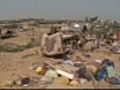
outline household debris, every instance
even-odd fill
[[[69,83],[69,78],[62,76],[53,80],[53,84],[57,85],[56,84],[68,85]]]
[[[100,82],[98,81],[105,80],[105,82],[109,83],[113,85],[120,85],[119,77],[120,75],[115,73],[115,66],[114,62],[113,62],[109,59],[105,59],[101,60],[97,59],[91,61],[81,62],[69,60],[64,61],[60,63],[56,62],[53,60],[48,60],[44,61],[43,65],[33,65],[30,70],[32,71],[34,70],[35,72],[33,73],[39,74],[37,75],[42,76],[38,79],[33,79],[32,77],[28,77],[22,78],[18,80],[15,80],[13,84],[13,82],[6,82],[5,84],[1,84],[0,86],[3,87],[9,86],[8,87],[16,86],[21,87],[19,86],[28,87],[32,86],[34,87],[38,85],[46,85],[50,84],[59,85],[67,85],[75,87],[78,87],[82,85],[83,84],[88,83],[92,81],[94,84],[93,79],[94,77],[94,80]],[[93,86],[96,87],[98,86]],[[77,62],[77,66],[76,64]]]
[[[52,77],[45,75],[43,76],[42,76],[40,80],[40,84],[43,84],[52,83],[53,79]]]
[[[32,77],[21,78],[20,80],[15,80],[15,83],[14,82],[14,81],[7,81],[4,83],[0,85],[3,87],[7,86],[11,87],[15,85],[16,84],[18,86],[23,86],[25,87],[34,86],[39,83],[40,85],[47,84],[54,84],[69,85],[75,87],[79,86],[82,84],[89,83],[93,78],[97,81],[105,80],[107,82],[113,85],[119,85],[120,83],[120,75],[117,74],[116,76],[115,71],[115,67],[116,69],[114,62],[108,59],[98,60],[89,60],[89,61],[81,59],[80,57],[77,57],[78,60],[76,61],[71,60],[71,58],[68,58],[64,60],[61,62],[57,62],[57,63],[53,60],[49,59],[44,61],[43,65],[33,65],[29,67],[30,72],[31,71],[35,71],[36,74],[40,76],[40,79],[34,80],[32,82]],[[85,38],[84,39],[83,41],[80,39],[82,46],[78,46],[76,45],[79,40],[80,37],[75,38],[75,37],[80,35],[76,34],[72,32],[72,33],[70,32],[71,35],[61,32],[63,33],[58,32],[50,35],[44,34],[42,40],[42,46],[41,50],[43,55],[46,56],[53,56],[61,54],[65,57],[68,56],[65,54],[69,53],[68,54],[72,53],[72,54],[77,50],[77,46],[78,47],[82,48],[83,57],[87,57],[91,59],[90,57],[92,57],[92,52],[94,52],[94,50],[99,50],[100,47],[104,47],[104,45],[103,46],[97,45],[101,43],[97,41],[96,42],[97,37],[96,39],[89,36]],[[111,47],[107,49],[114,53],[119,52],[120,47],[119,47],[118,43],[117,45],[110,42],[102,42],[104,43],[102,44],[106,44],[110,43]],[[62,39],[61,37],[62,35]],[[109,38],[110,40],[110,37]],[[50,41],[51,40],[53,41]]]
[[[93,82],[93,77],[94,79],[94,80],[98,81],[98,82],[102,80],[105,80],[106,82],[110,81],[108,82],[112,84],[114,83],[115,84],[119,84],[118,78],[114,76],[116,75],[115,72],[115,66],[113,62],[111,60],[107,59],[100,60],[96,59],[96,60],[84,62],[79,62],[79,63],[76,67],[76,62],[71,60],[67,60],[63,62],[59,63],[55,63],[53,60],[51,64],[50,65],[51,60],[48,60],[44,62],[43,66],[39,66],[36,68],[36,72],[38,75],[42,75],[42,76],[39,82],[40,84],[41,85],[46,84],[44,85],[48,84],[52,84],[57,85],[55,84],[64,85],[69,85],[75,87],[77,87],[81,85],[82,84],[88,83],[92,81],[94,84],[95,82]],[[42,71],[43,71],[45,72],[41,74]],[[49,65],[48,63],[49,61]],[[116,79],[116,83],[115,81]]]

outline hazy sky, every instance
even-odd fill
[[[54,19],[83,19],[87,16],[98,16],[102,19],[119,20],[120,22],[120,0],[0,0],[0,19],[11,19],[28,18],[32,17],[37,18]]]

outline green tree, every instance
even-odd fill
[[[89,21],[93,23],[94,22],[98,19],[98,16],[94,16],[96,17],[92,17],[88,20],[91,20]]]

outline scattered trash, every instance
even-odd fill
[[[75,62],[74,65],[75,67],[79,67],[80,66],[82,62]]]
[[[30,78],[26,77],[28,78],[23,78],[21,81],[21,85],[24,86],[29,86],[30,80]]]
[[[31,70],[35,69],[35,70],[38,74],[43,75],[40,80],[41,81],[36,81],[40,83],[40,85],[44,85],[51,84],[51,83],[55,85],[57,84],[60,85],[69,85],[75,87],[79,86],[81,84],[86,84],[84,83],[88,82],[92,80],[92,82],[94,77],[97,81],[99,81],[104,79],[107,80],[108,78],[109,83],[114,84],[120,84],[120,80],[119,82],[118,78],[114,77],[115,71],[114,69],[115,67],[114,63],[108,59],[100,60],[96,59],[96,60],[89,62],[72,62],[71,60],[67,60],[63,62],[59,63],[56,63],[56,64],[52,62],[45,62],[43,66],[41,66],[34,68],[36,67],[31,67]],[[27,78],[24,78],[22,81],[17,83],[18,84],[22,86],[29,86],[29,80],[31,79]],[[95,82],[94,83],[95,85]]]
[[[87,80],[83,78],[80,78],[79,81],[79,83],[83,84],[87,82]]]
[[[66,58],[65,61],[63,61],[56,63],[58,61],[51,60],[49,59],[44,62],[43,66],[36,67],[35,71],[39,74],[42,75],[43,75],[40,80],[40,84],[51,84],[51,83],[55,85],[57,84],[60,85],[69,85],[75,87],[79,86],[81,84],[85,84],[86,82],[93,81],[93,85],[96,89],[95,80],[100,81],[105,79],[106,81],[107,79],[111,82],[109,83],[120,84],[120,83],[118,80],[117,82],[118,78],[114,77],[115,67],[114,63],[108,59],[105,59],[101,60],[97,59],[93,61],[87,61],[87,59],[92,56],[92,52],[96,49],[95,45],[97,45],[89,40],[87,41],[86,42],[86,46],[83,47],[83,51],[82,55],[86,56],[83,58],[87,58],[86,60],[81,59],[78,55],[77,58],[76,62],[71,61],[71,59],[65,55]],[[53,54],[52,51],[47,52],[46,54],[52,55]],[[31,67],[30,70],[33,70],[34,68],[35,67]],[[113,52],[113,47],[112,50]],[[47,48],[46,49],[47,51]],[[57,51],[56,52],[57,54]]]
[[[89,51],[87,51],[82,54],[86,57],[91,57],[91,52]]]
[[[114,85],[120,85],[120,75],[115,75],[111,77],[108,79],[108,82]]]
[[[15,82],[17,86],[22,86],[26,87],[29,86],[30,82],[30,78],[26,77],[27,78],[23,78],[16,81]]]
[[[93,62],[88,62],[87,65],[91,65],[97,68],[99,68],[101,65],[102,64],[96,61],[91,61]]]
[[[102,63],[102,60],[95,59],[97,60],[94,61],[100,64]]]
[[[116,75],[115,72],[115,64],[110,59],[106,59],[106,58],[102,60],[97,59],[93,61],[90,60],[90,58],[96,58],[91,56],[96,54],[98,53],[93,53],[95,49],[95,52],[99,52],[101,51],[106,53],[106,51],[110,52],[109,53],[113,52],[114,53],[120,53],[120,47],[117,40],[114,38],[110,39],[115,35],[111,36],[108,32],[104,38],[99,37],[99,35],[96,35],[95,38],[91,35],[88,34],[89,32],[82,35],[84,31],[84,29],[85,28],[80,28],[83,29],[83,30],[78,30],[83,32],[82,33],[78,32],[75,32],[75,30],[71,30],[67,25],[64,26],[70,29],[70,31],[69,30],[62,32],[64,31],[62,31],[59,32],[55,30],[55,27],[49,34],[45,33],[44,32],[41,42],[41,49],[42,55],[49,56],[58,56],[58,57],[62,55],[62,60],[58,62],[58,61],[51,58],[46,58],[42,66],[34,64],[31,66],[29,68],[30,71],[35,71],[36,75],[36,76],[40,77],[37,79],[33,79],[29,77],[23,78],[20,79],[15,81],[9,80],[2,82],[0,86],[3,87],[11,87],[15,85],[15,84],[19,86],[26,86],[24,87],[30,86],[32,87],[37,85],[38,84],[42,85],[45,84],[45,85],[49,84],[68,85],[75,87],[79,86],[80,85],[93,80],[93,77],[96,81],[100,81],[105,80],[113,85],[120,85],[120,75]],[[32,49],[32,54],[23,57],[33,56],[32,55],[36,55],[38,56],[39,52]],[[75,52],[75,56],[77,59],[73,61],[71,56],[74,55],[74,51]],[[0,52],[0,56],[4,56],[5,53],[4,52]],[[97,25],[97,21],[94,26],[97,28],[100,25]],[[105,42],[100,41],[103,39],[106,39]],[[102,58],[104,57],[101,57],[106,55],[101,55],[98,57]],[[104,47],[100,51],[99,49],[100,47]],[[89,25],[86,25],[86,31],[88,29],[87,26]],[[13,69],[17,67],[15,67],[11,67],[11,69]],[[81,25],[81,27],[85,26],[83,25]],[[101,44],[101,45],[99,48],[99,44]],[[80,26],[76,24],[77,25],[76,27]],[[105,50],[103,49],[106,49],[107,46],[107,50]],[[101,20],[98,24],[100,24]],[[120,58],[119,56],[119,60],[120,62]],[[90,28],[93,29],[94,27]],[[1,67],[4,68],[4,67],[5,66]],[[13,74],[15,73],[13,72],[12,72]],[[93,87],[95,85],[94,83]],[[35,40],[34,38],[33,41]],[[76,44],[78,43],[79,45]],[[108,43],[109,45],[106,44]],[[81,50],[76,50],[79,49]],[[81,51],[80,53],[78,52]],[[12,65],[7,65],[10,66]]]
[[[55,84],[67,85],[69,84],[69,79],[67,77],[61,76],[61,77],[54,79],[53,84],[54,84],[57,85]]]
[[[45,75],[49,76],[53,78],[58,78],[58,75],[56,71],[51,69],[47,71]]]
[[[104,59],[101,64],[103,66],[111,66],[115,67],[114,63],[112,62],[108,59]]]
[[[66,64],[73,66],[74,64],[71,60],[67,60],[63,63]]]
[[[72,80],[70,83],[70,85],[75,87],[79,86],[79,82],[76,80]]]
[[[110,51],[114,53],[118,51],[115,47],[111,47],[113,48],[110,48]]]
[[[55,62],[53,61],[46,61],[45,63],[44,61],[44,66],[47,66],[49,68],[54,69]]]
[[[95,79],[99,81],[105,77],[106,77],[106,72],[104,70],[100,69],[99,68],[96,72],[95,77]]]
[[[80,78],[86,78],[84,79],[88,78],[86,76],[88,72],[87,73],[87,69],[85,65],[83,64],[82,63],[79,67],[79,68],[76,72]]]
[[[7,81],[3,81],[0,85],[2,87],[13,87],[11,86],[15,85],[15,81],[9,80],[5,80]]]
[[[56,70],[61,68],[61,65],[55,65],[55,67],[54,67]]]
[[[39,75],[42,70],[42,67],[37,67],[35,71],[36,71]]]
[[[66,72],[71,73],[75,74],[77,69],[79,69],[77,67],[66,64],[62,64],[61,66],[61,70],[68,71]]]
[[[20,80],[18,80],[15,82],[17,86],[21,86],[22,85]]]
[[[107,72],[108,78],[109,78],[115,74],[115,70],[114,70],[113,66],[108,66],[107,68]]]
[[[88,72],[86,72],[84,79],[88,80],[86,81],[91,81],[92,79],[92,77],[90,73]]]
[[[57,72],[57,73],[70,79],[73,79],[74,77],[74,75],[66,72],[58,69]]]
[[[40,84],[43,84],[52,83],[53,79],[52,77],[45,75],[43,76],[42,76],[40,80]]]
[[[92,65],[86,65],[87,70],[93,74],[94,76],[96,72],[97,71],[97,67],[96,67]]]
[[[45,75],[45,74],[48,69],[48,67],[44,65],[42,68],[41,73],[40,71],[40,75]]]

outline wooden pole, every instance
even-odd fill
[[[33,40],[34,38],[34,28],[32,28],[33,34]]]

